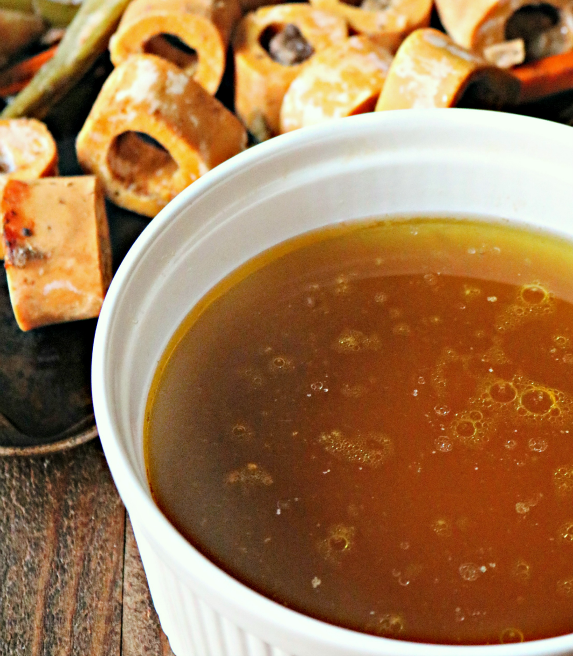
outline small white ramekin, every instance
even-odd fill
[[[370,217],[403,216],[480,217],[516,221],[573,237],[573,128],[513,115],[467,110],[441,110],[413,110],[362,115],[278,137],[234,157],[190,186],[153,220],[128,253],[112,283],[101,312],[93,352],[92,391],[98,429],[114,480],[130,515],[159,618],[176,656],[541,656],[573,653],[573,635],[513,645],[466,647],[417,644],[380,638],[345,630],[301,615],[264,598],[217,568],[183,539],[154,505],[148,489],[142,446],[142,427],[147,393],[157,364],[171,336],[195,302],[220,279],[256,253],[295,235],[330,223]]]

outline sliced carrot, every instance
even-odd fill
[[[518,100],[519,104],[530,102],[568,90],[573,88],[573,51],[546,57],[536,61],[513,68],[511,72],[521,81],[521,92]]]
[[[56,44],[38,54],[18,62],[0,73],[0,97],[4,97],[16,93],[25,87],[40,68],[55,55],[58,45]]]
[[[0,98],[6,98],[14,95],[20,92],[29,82],[31,78],[26,79],[22,80],[0,87]]]

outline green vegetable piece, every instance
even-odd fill
[[[50,25],[56,27],[65,27],[70,24],[78,11],[83,0],[33,0],[34,10]]]
[[[100,54],[106,50],[109,40],[130,0],[84,0],[59,46],[55,56],[40,69],[28,86],[21,91],[0,115],[1,119],[28,117],[43,118],[54,104],[60,100],[87,72]]]
[[[27,13],[34,13],[33,3],[32,5],[33,0],[0,0],[0,9],[3,9],[21,11]]]

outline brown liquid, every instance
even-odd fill
[[[160,508],[188,540],[230,574],[279,603],[328,622],[387,637],[437,643],[486,644],[543,638],[573,632],[573,247],[559,239],[503,226],[468,222],[420,220],[333,228],[307,235],[272,249],[235,272],[208,295],[182,326],[162,362],[150,396],[145,441],[150,484]]]

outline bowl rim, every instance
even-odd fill
[[[524,135],[540,131],[566,144],[568,138],[573,146],[571,127],[536,118],[481,110],[459,109],[399,110],[355,116],[281,135],[244,151],[210,171],[184,190],[151,221],[134,243],[115,274],[105,299],[95,333],[92,361],[92,392],[96,421],[104,452],[120,495],[137,527],[155,546],[169,554],[176,566],[220,604],[242,617],[257,616],[276,634],[288,636],[296,623],[296,635],[306,642],[315,644],[315,649],[331,647],[336,654],[373,656],[382,652],[396,656],[431,656],[447,652],[453,656],[471,651],[476,656],[534,656],[540,653],[557,655],[573,652],[573,633],[557,637],[512,644],[478,645],[449,645],[412,642],[370,635],[330,624],[285,607],[253,590],[218,567],[185,539],[158,509],[132,467],[129,455],[117,435],[121,432],[114,418],[113,404],[105,382],[108,374],[106,354],[107,344],[114,331],[114,309],[123,303],[136,271],[139,258],[151,245],[159,234],[175,222],[188,205],[206,192],[254,166],[260,166],[288,151],[303,148],[312,142],[314,148],[320,142],[383,126],[401,129],[418,126],[420,122],[489,128],[493,125],[498,129],[516,131]]]

